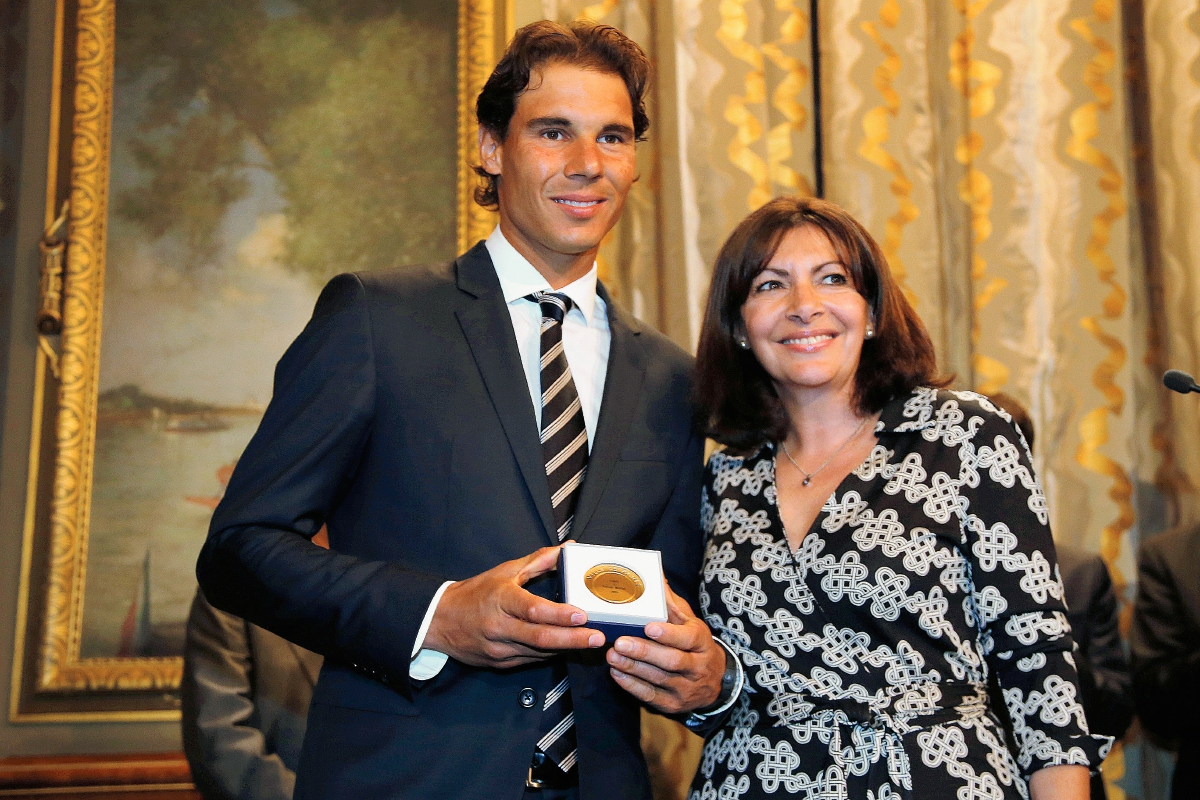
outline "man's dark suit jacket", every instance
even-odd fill
[[[1130,638],[1136,707],[1143,726],[1155,735],[1178,743],[1178,757],[1172,787],[1172,797],[1176,800],[1200,797],[1200,526],[1173,530],[1144,540],[1139,551],[1137,595]]]
[[[448,265],[336,277],[323,290],[311,321],[277,366],[274,397],[234,473],[198,561],[198,579],[209,601],[327,657],[313,699],[297,781],[296,798],[520,798],[533,749],[545,726],[540,701],[553,686],[550,663],[502,671],[472,668],[453,659],[429,682],[411,681],[406,673],[418,629],[432,597],[445,579],[463,579],[557,542],[537,425],[507,306],[483,243]],[[658,549],[671,586],[695,608],[702,543],[699,510],[702,446],[690,406],[690,358],[669,340],[618,310],[600,286],[608,311],[612,339],[603,402],[572,530],[582,542]],[[577,733],[582,798],[650,798],[649,780],[639,746],[639,704],[611,680],[600,651],[567,655]],[[328,521],[331,552],[306,541]],[[529,588],[552,597],[555,583],[550,575]],[[519,702],[526,687],[537,693],[532,709]]]
[[[213,608],[198,591],[193,602],[187,625],[182,686],[182,741],[196,786],[205,800],[291,800],[310,700],[322,661],[321,657],[242,619]]]

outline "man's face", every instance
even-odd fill
[[[518,98],[505,141],[499,142],[488,130],[481,133],[481,164],[490,173],[499,175],[499,209],[502,230],[511,243],[538,267],[540,262],[559,272],[593,252],[616,222],[636,173],[632,104],[626,87],[620,76],[553,61],[532,73],[528,88]]]

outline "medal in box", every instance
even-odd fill
[[[652,621],[664,622],[668,619],[661,556],[659,551],[575,543],[562,545],[559,556],[558,571],[561,582],[561,597],[563,602],[581,608],[588,616],[587,627],[603,632],[609,644],[622,635],[645,637],[644,626]]]

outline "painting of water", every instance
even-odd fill
[[[323,283],[337,273],[444,259],[455,255],[457,4],[402,0],[118,0],[107,242],[94,471],[90,511],[80,657],[179,655],[184,621],[195,589],[194,562],[223,486],[270,398],[273,366],[306,322]]]

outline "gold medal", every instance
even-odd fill
[[[622,604],[631,602],[641,597],[645,589],[644,583],[637,573],[626,567],[610,563],[594,565],[584,573],[584,582],[586,587],[595,596],[609,603]]]

